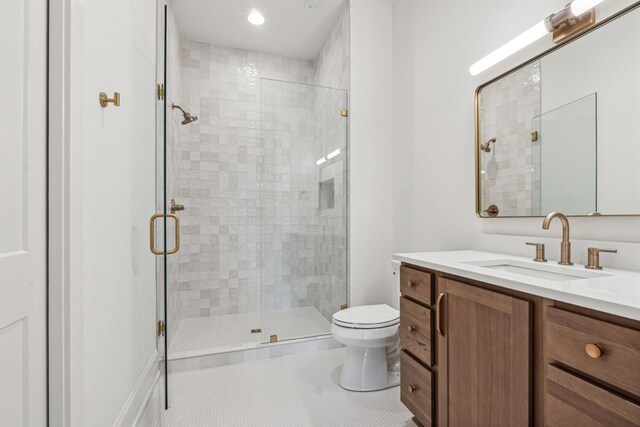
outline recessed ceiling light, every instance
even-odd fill
[[[255,9],[250,11],[250,13],[247,18],[250,23],[254,25],[260,25],[264,24],[265,20],[264,16],[257,10],[256,11]]]

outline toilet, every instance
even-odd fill
[[[400,381],[399,370],[399,329],[400,315],[398,310],[386,304],[378,304],[352,307],[338,312],[334,314],[331,328],[332,336],[340,343],[346,346],[346,356],[343,364],[339,382],[341,387],[353,391],[371,391],[383,389],[398,385]],[[392,295],[399,294],[399,278],[394,263],[394,282],[393,286],[398,288]],[[392,299],[395,306],[395,298]]]

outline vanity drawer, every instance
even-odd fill
[[[613,324],[600,320],[555,308],[549,307],[547,311],[547,317],[545,333],[545,351],[547,356],[567,366],[640,397],[640,332],[635,330]]]
[[[555,427],[578,426],[599,426],[603,427],[618,426],[640,426],[640,406],[633,403],[554,366],[548,365],[547,370],[545,404],[545,426]]]
[[[425,427],[433,425],[434,404],[433,399],[434,382],[433,373],[415,360],[407,352],[401,351],[401,401],[416,417]]]
[[[431,366],[433,365],[433,353],[432,348],[433,344],[432,311],[424,307],[403,297],[400,300],[400,340],[402,348],[412,354],[423,362]]]
[[[429,273],[414,269],[404,265],[402,265],[400,269],[400,274],[401,284],[400,288],[401,294],[431,306],[433,302],[433,276]]]

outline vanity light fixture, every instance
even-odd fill
[[[257,26],[264,24],[265,20],[264,16],[257,10],[253,8],[247,18],[250,23]]]
[[[605,0],[574,0],[558,13],[549,15],[548,17],[489,54],[472,65],[469,69],[470,75],[475,76],[486,70],[522,49],[538,40],[549,33],[553,33],[553,39],[554,43],[559,43],[591,26],[595,23],[595,7]]]
[[[318,165],[318,166],[326,162],[328,158],[324,157],[322,158],[317,161],[316,160],[316,165]]]

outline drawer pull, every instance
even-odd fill
[[[411,289],[412,288],[416,286],[416,283],[411,280],[408,281],[408,285]]]
[[[590,343],[585,345],[585,351],[589,357],[596,359],[601,357],[603,353],[603,352],[602,348],[598,345],[596,344]]]
[[[408,388],[409,392],[412,393],[416,392],[419,389],[417,385],[409,385]]]
[[[408,328],[407,328],[410,333],[412,333],[418,330],[418,327],[415,325],[409,325]]]

